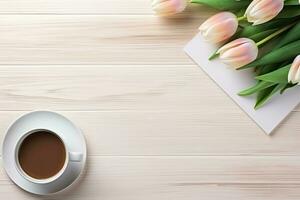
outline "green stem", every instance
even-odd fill
[[[256,43],[257,47],[261,46],[263,44],[272,39],[278,35],[285,31],[293,26],[294,26],[295,23],[294,23],[292,24],[291,24],[281,29],[280,29],[277,31],[268,36],[260,41]]]
[[[245,15],[244,16],[238,17],[237,20],[240,21],[241,21],[247,18]]]

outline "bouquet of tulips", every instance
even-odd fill
[[[238,70],[253,68],[255,73],[256,84],[240,92],[239,96],[246,96],[256,94],[257,98],[255,109],[262,107],[274,94],[278,93],[283,94],[287,89],[292,88],[298,85],[300,81],[300,0],[191,0],[192,3],[207,5],[216,9],[221,10],[221,12],[207,19],[199,28],[201,34],[204,39],[209,42],[220,45],[220,48],[209,58],[210,60],[218,57],[221,61]],[[170,8],[167,13],[175,13],[181,11],[185,5],[184,0],[154,0],[157,9],[162,2],[166,8]],[[164,10],[160,6],[160,12]],[[181,8],[176,9],[176,5]],[[166,6],[167,1],[170,5]]]

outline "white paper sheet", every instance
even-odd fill
[[[185,46],[184,50],[206,73],[229,95],[251,118],[269,135],[280,123],[300,102],[300,87],[295,88],[288,90],[282,95],[274,96],[268,103],[258,110],[254,110],[255,96],[249,97],[241,97],[237,95],[238,92],[254,84],[255,82],[253,78],[254,75],[251,69],[249,70],[245,70],[237,71],[222,63],[216,59],[213,61],[209,61],[208,58],[216,49],[216,47],[204,41],[199,33]]]

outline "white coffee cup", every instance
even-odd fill
[[[68,165],[70,165],[70,162],[81,162],[83,158],[83,153],[81,152],[74,152],[70,151],[68,147],[61,137],[60,138],[59,134],[55,133],[50,130],[44,129],[37,129],[29,131],[25,134],[19,139],[17,144],[15,148],[15,164],[19,173],[25,178],[30,181],[34,183],[41,184],[45,184],[50,183],[54,181],[62,175],[67,168]],[[25,172],[22,168],[19,161],[19,153],[20,147],[23,141],[29,136],[36,133],[40,132],[44,132],[49,133],[53,135],[59,139],[62,143],[64,147],[65,151],[65,159],[63,167],[54,175],[50,177],[42,179],[39,179],[32,177]]]
[[[86,162],[86,144],[82,132],[69,120],[63,116],[57,113],[49,111],[35,111],[24,115],[17,119],[8,129],[3,144],[3,151],[2,149],[4,167],[8,175],[12,181],[23,189],[34,194],[47,195],[53,194],[64,190],[78,179],[82,173]],[[33,178],[24,171],[20,165],[18,158],[20,146],[25,139],[32,134],[42,130],[51,133],[58,137],[63,144],[66,152],[64,165],[55,175],[42,179]]]

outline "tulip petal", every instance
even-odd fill
[[[288,82],[293,83],[295,83],[295,75],[297,72],[297,68],[296,68],[293,66],[292,66],[289,71],[288,78]]]
[[[173,6],[175,7],[177,13],[181,12],[185,9],[187,5],[186,0],[170,0],[173,2]]]
[[[297,71],[294,78],[294,83],[296,84],[297,82],[299,86],[300,82],[300,68],[298,67]]]
[[[157,14],[162,15],[170,15],[175,14],[181,12],[185,9],[186,5],[186,0],[152,0],[152,8]]]
[[[220,56],[219,57],[221,61],[237,69],[253,61],[257,58],[258,52],[258,48],[253,40],[246,38],[240,38],[238,39],[233,41],[227,44],[222,47],[216,52],[220,54]]]
[[[288,77],[288,81],[294,84],[298,83],[299,85],[300,79],[300,55],[298,55],[293,62],[291,67],[289,71]]]
[[[160,3],[153,7],[153,10],[160,14],[171,13],[175,12],[173,8],[172,2],[168,1],[167,1]]]
[[[238,25],[237,20],[229,19],[228,19],[221,23],[215,24],[204,31],[201,31],[202,34],[205,40],[215,43],[217,43],[225,40],[233,36],[236,31],[238,27]]]
[[[256,46],[255,42],[250,39],[246,38],[241,38],[237,39],[225,45],[218,50],[217,53],[221,53],[227,50],[238,46],[246,43],[250,43]]]
[[[199,28],[201,34],[205,40],[214,43],[218,43],[230,38],[232,36],[233,36],[236,31],[238,27],[238,22],[237,17],[233,14],[229,12],[221,12],[211,17],[202,24]]]
[[[258,48],[255,46],[257,45],[252,46],[254,45],[250,43],[244,43],[240,45],[230,49],[223,53],[224,57],[229,56],[232,58],[239,57],[246,55],[248,55],[252,58],[255,53],[255,49],[252,47]]]
[[[237,17],[233,14],[229,12],[221,12],[217,14],[212,16],[205,21],[200,27],[199,29],[205,29],[209,28],[212,24],[218,23],[229,18],[235,18]]]
[[[253,0],[247,8],[245,12],[245,16],[246,14],[248,16],[250,12],[253,8],[260,0]]]
[[[282,10],[284,5],[284,1],[282,0],[255,0],[251,2],[251,3],[248,7],[245,13],[249,22],[253,22],[253,25],[256,25],[264,23],[271,20],[272,19],[278,15],[281,10]]]
[[[165,1],[169,1],[167,0],[152,0],[151,5],[154,6],[155,6]]]
[[[217,54],[221,54],[227,50],[242,44],[248,42],[246,41],[250,39],[247,38],[241,38],[237,39],[221,47],[217,52]]]
[[[282,10],[284,5],[283,2],[284,1],[274,1],[270,0],[272,1],[267,3],[269,4],[264,5],[264,7],[257,10],[256,14],[253,14],[254,17],[255,15],[257,19],[255,20],[253,25],[256,25],[264,23],[271,20],[272,19],[278,15],[281,10]],[[273,2],[275,3],[272,3]]]

